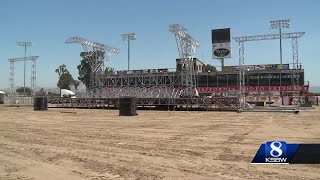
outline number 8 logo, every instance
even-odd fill
[[[271,143],[270,146],[272,150],[270,151],[270,155],[273,157],[278,157],[282,155],[283,151],[280,149],[282,145],[282,143],[277,141],[275,141]],[[276,155],[275,156],[274,151],[276,151],[278,155]],[[277,144],[278,144],[278,146],[274,145]]]

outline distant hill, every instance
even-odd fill
[[[318,86],[319,87],[315,86],[314,87],[310,87],[309,90],[310,92],[315,93],[320,93],[320,87]]]

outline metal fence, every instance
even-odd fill
[[[17,106],[22,106],[20,105],[26,106],[31,105],[29,106],[33,105],[33,96],[28,96],[24,97],[20,96],[7,96],[5,97],[4,98],[4,104],[8,105]]]

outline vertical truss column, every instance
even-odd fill
[[[9,88],[11,93],[15,92],[14,91],[14,61],[10,61],[9,77]]]
[[[36,84],[36,60],[34,60],[36,59],[32,60],[31,73],[31,84],[32,94],[36,93],[35,92]]]
[[[292,44],[293,60],[293,70],[294,68],[293,75],[293,86],[299,86],[299,74],[298,69],[299,69],[298,52],[298,39],[296,38],[292,38]]]
[[[184,95],[190,97],[194,96],[196,93],[196,82],[194,66],[193,61],[194,54],[197,47],[199,47],[199,42],[194,39],[187,33],[186,34],[187,29],[177,24],[174,24],[169,26],[169,31],[175,35],[178,50],[182,67],[181,76],[181,85],[183,89],[184,87]]]
[[[239,107],[240,109],[244,109],[245,107],[245,74],[244,57],[244,41],[239,41]]]
[[[296,38],[292,38],[292,43],[293,59],[293,85],[296,90],[295,89],[294,93],[295,91],[294,96],[298,98],[298,105],[297,103],[298,107],[301,102],[301,99],[299,97],[299,93],[296,92],[298,88],[299,84],[299,69],[298,71],[299,67],[298,54],[298,39]]]

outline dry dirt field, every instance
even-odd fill
[[[297,115],[290,113],[249,113],[217,112],[178,112],[156,111],[138,111],[139,115],[134,117],[128,117],[118,116],[118,111],[109,110],[52,109],[42,112],[36,112],[31,108],[21,108],[0,106],[0,180],[11,179],[36,180],[119,179],[216,179],[280,179],[285,180],[320,179],[320,165],[251,165],[250,163],[261,143],[271,140],[283,140],[289,143],[320,143],[320,107],[312,111],[301,112]]]

